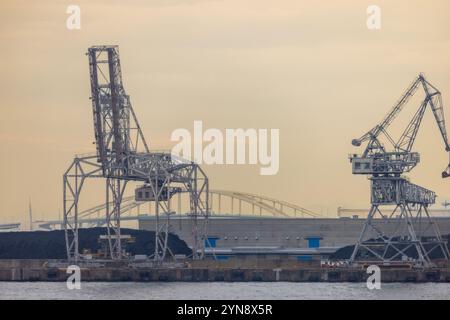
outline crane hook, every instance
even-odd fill
[[[450,177],[450,151],[449,153],[449,163],[447,167],[442,173],[442,178],[446,178]]]

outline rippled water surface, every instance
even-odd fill
[[[68,290],[65,283],[35,282],[0,282],[0,299],[115,299],[119,300],[128,299],[134,300],[143,299],[446,299],[450,299],[450,284],[437,284],[433,283],[421,284],[404,284],[396,283],[382,284],[381,290],[368,290],[365,283],[290,283],[286,282],[268,283],[234,283],[212,282],[190,283],[180,282],[120,283],[106,283],[102,282],[94,283],[82,283],[80,290]]]

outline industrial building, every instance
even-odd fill
[[[214,215],[209,218],[208,225],[208,241],[206,241],[206,253],[210,255],[214,254],[220,259],[226,259],[232,256],[242,255],[253,256],[288,256],[292,259],[305,260],[326,256],[345,246],[355,244],[360,234],[366,218],[349,217],[333,218],[293,218],[265,216],[261,217],[253,216]],[[190,219],[180,215],[171,218],[170,232],[177,235],[188,244],[192,242]],[[443,235],[450,235],[450,217],[434,217],[436,222]],[[139,220],[139,229],[154,230],[155,226],[155,216],[141,216]],[[374,223],[382,228],[384,221],[379,219]],[[425,235],[432,235],[431,229]]]

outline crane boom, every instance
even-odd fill
[[[127,164],[125,163],[131,154],[135,154],[139,152],[149,152],[148,146],[143,134],[137,118],[130,101],[130,97],[126,93],[123,85],[118,45],[108,45],[106,46],[93,46],[88,49],[89,63],[90,68],[91,96],[94,120],[94,128],[97,151],[97,161],[102,164],[102,171],[105,176],[110,175],[114,171],[120,170],[125,171]],[[115,166],[111,166],[111,160],[114,161]],[[113,154],[113,160],[110,157]]]
[[[411,96],[413,96],[417,90],[419,86],[420,82],[420,76],[415,79],[391,110],[385,117],[380,124],[377,125],[368,132],[359,138],[352,141],[353,146],[360,146],[362,142],[369,140],[369,139],[378,137],[380,133],[383,133],[396,117],[400,112],[409,100]]]
[[[372,157],[376,161],[384,161],[383,165],[379,173],[393,173],[400,174],[405,171],[409,171],[419,162],[419,154],[411,152],[426,109],[429,105],[433,113],[447,152],[450,152],[450,146],[446,129],[441,92],[429,82],[425,78],[423,74],[420,74],[407,89],[400,99],[393,108],[380,123],[358,139],[352,140],[352,144],[356,146],[360,146],[362,142],[369,140],[368,144],[362,156],[360,159],[368,158]],[[387,131],[388,127],[401,111],[408,101],[417,91],[420,85],[424,88],[425,97],[417,111],[396,143],[394,141]],[[382,132],[394,148],[394,152],[387,152],[385,148],[377,138]],[[443,178],[450,176],[450,161],[446,169],[442,174]],[[366,174],[369,172],[353,172]]]
[[[440,132],[445,144],[446,151],[450,151],[450,147],[447,134],[443,109],[442,97],[439,91],[435,91],[437,93],[430,95],[429,103],[434,115],[436,121],[438,125]]]

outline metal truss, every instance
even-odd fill
[[[310,210],[288,202],[260,195],[250,193],[222,190],[210,190],[210,197],[211,207],[214,212],[220,214],[225,213],[241,215],[243,211],[242,208],[244,203],[251,207],[251,213],[254,215],[258,213],[259,215],[266,214],[270,214],[274,216],[289,217],[301,216],[302,217],[320,217],[321,215]],[[222,198],[228,198],[229,201],[228,212],[224,208],[226,204],[222,202]],[[237,201],[237,207],[233,204]],[[214,195],[216,200],[214,202]]]
[[[169,152],[150,152],[129,98],[123,87],[118,46],[95,46],[88,49],[96,150],[96,155],[76,157],[64,175],[63,199],[64,203],[64,223],[68,260],[76,260],[80,258],[78,243],[79,211],[80,195],[86,178],[102,178],[106,181],[105,209],[109,254],[112,259],[123,259],[120,227],[122,203],[128,182],[137,182],[152,190],[153,197],[145,200],[155,202],[155,213],[158,222],[155,231],[155,251],[152,256],[156,263],[162,262],[170,251],[168,247],[168,238],[171,210],[171,197],[177,193],[188,193],[190,200],[190,214],[192,221],[192,230],[195,241],[192,245],[194,259],[203,258],[207,219],[209,214],[208,194],[209,188],[208,178],[197,164],[174,158]],[[201,216],[202,223],[198,223]]]
[[[439,229],[429,215],[428,206],[435,203],[436,196],[434,192],[409,182],[405,178],[395,177],[371,177],[371,201],[372,205],[369,211],[367,219],[349,261],[350,264],[360,261],[385,264],[400,261],[406,263],[412,263],[417,266],[426,267],[431,266],[431,253],[438,249],[444,259],[449,259],[449,252],[446,242],[442,239]],[[395,206],[390,214],[386,215],[380,210],[380,206]]]
[[[155,250],[153,254],[153,259],[159,262],[165,260],[167,252],[172,256],[168,244],[168,232],[170,224],[170,215],[174,213],[172,207],[172,196],[178,193],[188,193],[190,206],[188,215],[191,217],[194,242],[191,246],[193,251],[193,259],[201,259],[204,255],[204,241],[207,237],[207,224],[210,210],[209,205],[209,181],[203,170],[197,165],[193,163],[173,162],[170,154],[160,154],[149,153],[147,159],[141,154],[141,163],[136,163],[130,170],[133,174],[133,178],[128,180],[111,177],[106,178],[106,190],[105,205],[91,210],[81,211],[91,214],[95,213],[98,209],[105,208],[106,212],[106,224],[108,232],[108,239],[111,259],[122,259],[121,235],[120,230],[121,205],[128,182],[135,180],[144,182],[146,187],[151,188],[155,197],[155,214],[157,218],[157,224],[155,232]],[[79,216],[78,212],[81,192],[87,178],[103,178],[102,167],[95,160],[97,156],[88,156],[75,159],[64,175],[64,225],[66,233],[67,254],[70,259],[79,259],[78,240]],[[127,203],[125,208],[129,209],[138,206]]]
[[[386,264],[399,262],[406,263],[411,263],[418,267],[432,267],[431,254],[437,251],[441,253],[443,259],[449,259],[449,253],[446,241],[442,239],[440,232],[437,225],[430,216],[426,205],[420,204],[413,211],[412,204],[401,203],[396,205],[389,215],[383,214],[379,207],[380,205],[373,204],[368,213],[368,217],[348,263],[353,264],[358,261],[373,264]]]
[[[106,219],[108,242],[109,249],[110,255],[112,259],[121,259],[123,255],[121,241],[120,223],[121,221],[121,204],[128,180],[123,180],[111,178],[106,178]],[[112,195],[112,200],[110,203],[110,198]],[[112,235],[111,230],[113,233]]]
[[[435,203],[436,196],[435,192],[411,183],[404,178],[396,177],[371,177],[371,203],[378,205],[393,205],[405,202],[409,204],[420,204],[428,206]]]
[[[192,224],[192,230],[194,242],[191,245],[193,254],[192,259],[201,259],[204,255],[204,242],[207,238],[206,234],[207,230],[207,223],[210,209],[209,206],[209,182],[207,176],[198,165],[191,163],[183,163],[167,165],[167,161],[163,160],[167,154],[158,161],[151,161],[151,165],[148,169],[152,172],[151,178],[146,182],[145,187],[150,189],[154,197],[156,221],[155,246],[154,261],[162,261],[166,258],[166,253],[172,254],[167,245],[170,216],[175,213],[172,207],[172,196],[178,193],[189,193],[189,214]]]
[[[351,143],[355,146],[360,146],[363,142],[368,141],[368,144],[362,156],[364,158],[379,153],[387,153],[379,138],[382,134],[385,136],[396,152],[411,152],[414,143],[424,115],[427,105],[431,108],[445,145],[446,151],[450,151],[450,146],[448,140],[445,124],[445,119],[443,111],[443,107],[441,94],[439,90],[429,82],[425,78],[423,74],[419,74],[391,110],[382,121],[358,139],[353,139]],[[394,120],[404,108],[412,96],[414,96],[420,86],[422,86],[425,96],[419,108],[416,112],[397,142],[391,137],[387,130]]]
[[[352,139],[353,146],[360,146],[362,142],[369,141],[362,155],[351,155],[350,160],[353,174],[360,174],[371,175],[371,208],[361,234],[350,259],[350,264],[359,259],[366,260],[375,258],[378,262],[387,263],[400,259],[410,261],[414,260],[415,265],[426,266],[431,266],[430,253],[439,248],[444,259],[449,259],[447,244],[442,240],[439,230],[428,213],[428,206],[434,204],[436,196],[435,192],[411,183],[402,177],[403,173],[411,171],[420,161],[420,154],[412,151],[413,146],[427,106],[432,110],[447,152],[450,150],[445,124],[441,94],[438,89],[426,80],[423,74],[420,74],[408,88],[393,108],[382,121],[358,139]],[[420,86],[424,89],[425,96],[418,109],[397,142],[387,132],[388,128]],[[416,228],[425,224],[432,227],[432,237],[425,238],[424,234],[418,233]],[[396,206],[390,215],[384,216],[378,206]],[[388,152],[379,138],[383,135],[394,149]],[[450,164],[441,175],[445,178],[449,176]],[[418,206],[417,215],[413,217],[411,206]],[[374,218],[377,213],[381,215],[381,223],[376,223]],[[367,258],[363,257],[365,251]]]
[[[103,178],[102,167],[96,161],[96,156],[86,156],[84,157],[76,157],[63,176],[63,205],[64,215],[63,219],[65,232],[66,245],[67,255],[70,260],[78,261],[79,257],[78,236],[78,219],[79,201],[82,189],[87,178]]]

